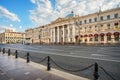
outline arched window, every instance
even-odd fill
[[[95,41],[98,41],[98,34],[94,34]]]
[[[118,32],[114,32],[114,37],[115,41],[119,41],[119,37],[120,33]]]
[[[100,34],[101,40],[102,41],[104,41],[104,35],[106,34],[102,33]]]
[[[107,41],[111,41],[111,37],[112,33],[109,32],[105,35],[107,35]]]

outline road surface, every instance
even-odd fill
[[[11,49],[13,54],[16,51],[14,50],[18,50],[19,55],[22,57],[28,52],[30,52],[31,57],[32,56],[31,60],[36,62],[39,63],[40,59],[45,57],[47,56],[51,56],[54,61],[61,66],[67,69],[74,70],[81,69],[86,67],[97,62],[99,66],[101,66],[112,76],[117,80],[119,80],[120,78],[119,73],[120,75],[120,46],[73,46],[51,45],[29,45],[13,44],[9,44],[5,45],[1,44],[0,47],[8,49]],[[89,69],[84,71],[76,72],[68,72],[70,73],[82,76],[88,78],[93,79],[93,75],[94,69],[92,68]],[[99,69],[99,80],[114,80],[107,75],[106,75],[102,69]],[[55,66],[52,62],[52,67],[62,70],[62,69],[58,68],[60,67]],[[42,64],[46,65],[47,62],[43,62]]]

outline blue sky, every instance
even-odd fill
[[[3,32],[5,28],[6,29],[13,29],[15,31],[20,31],[24,32],[26,28],[32,28],[47,24],[56,19],[59,17],[64,17],[70,13],[71,11],[75,12],[73,13],[80,16],[85,15],[91,13],[97,12],[99,8],[100,5],[102,10],[103,11],[109,9],[116,8],[119,4],[120,6],[120,0],[0,0],[0,32]]]

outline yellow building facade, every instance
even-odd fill
[[[120,43],[120,8],[117,8],[113,9],[104,11],[100,11],[92,14],[90,14],[83,16],[74,16],[73,12],[69,15],[64,18],[59,18],[54,21],[53,21],[49,24],[42,26],[40,26],[39,28],[35,28],[39,30],[36,30],[36,31],[31,34],[33,34],[32,39],[33,40],[35,39],[36,33],[39,33],[40,37],[39,39],[40,39],[42,43],[51,43],[62,44],[79,43],[112,43]],[[28,34],[28,32],[30,36],[31,36],[29,32],[30,30],[25,33]],[[40,27],[41,29],[41,30],[39,29]],[[26,37],[28,37],[27,35]]]
[[[25,38],[25,33],[18,32],[14,32],[11,30],[5,30],[5,32],[1,33],[0,36],[0,43],[4,44],[13,43],[22,43],[23,45]]]

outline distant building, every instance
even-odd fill
[[[25,30],[25,40],[26,38],[25,43],[27,43],[34,44],[32,43],[37,44],[42,43],[41,38],[42,31],[42,27],[38,27],[33,29],[32,28]]]
[[[41,42],[42,43],[51,43],[62,44],[67,43],[65,44],[72,43],[120,43],[120,8],[117,8],[113,9],[104,11],[100,11],[92,14],[90,14],[83,16],[74,16],[74,14],[73,12],[69,14],[64,18],[59,18],[54,21],[53,21],[49,24],[42,26],[41,26],[38,28],[31,29],[33,30],[32,32],[30,28],[28,31],[27,29],[26,34],[30,35],[28,36],[30,37],[26,36],[26,39],[28,39],[33,42],[31,43],[36,43],[35,40],[35,36],[41,35],[40,36],[40,38],[38,38]],[[39,29],[40,27],[41,29],[41,30]],[[39,30],[36,30],[37,29]],[[36,34],[37,33],[39,34]]]
[[[13,43],[19,43],[23,44],[25,39],[25,33],[17,32],[13,32],[12,30],[8,29],[6,29],[5,32],[1,33],[0,34],[0,43],[6,44]]]

